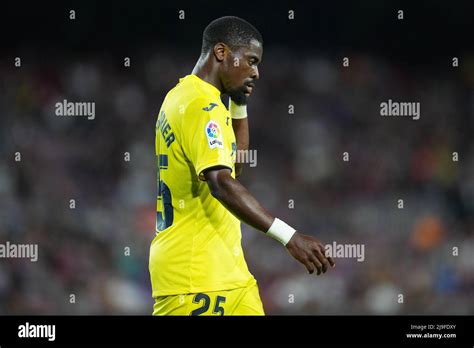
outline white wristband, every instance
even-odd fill
[[[274,221],[267,232],[267,236],[268,235],[281,243],[286,246],[286,245],[289,241],[296,231],[296,230],[284,222],[277,218],[276,217]]]
[[[237,104],[233,102],[231,98],[229,98],[229,107],[230,115],[232,119],[242,119],[247,118],[247,106],[245,105],[237,105]]]

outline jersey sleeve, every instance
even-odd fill
[[[226,117],[227,111],[221,103],[213,103],[205,99],[197,99],[190,104],[186,110],[182,125],[182,135],[183,133],[182,145],[184,152],[193,165],[196,173],[200,180],[204,180],[202,173],[206,169],[216,166],[223,166],[233,170],[232,151],[229,136],[229,130],[222,128],[227,127],[226,122]]]

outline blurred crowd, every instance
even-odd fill
[[[256,278],[267,314],[473,314],[474,278],[474,60],[465,58],[459,68],[452,67],[451,61],[422,67],[369,54],[351,55],[349,67],[343,67],[341,58],[312,52],[294,52],[281,47],[267,47],[254,93],[249,102],[250,148],[257,151],[257,167],[245,166],[241,181],[269,211],[302,232],[318,237],[324,243],[364,244],[365,261],[348,258],[336,259],[337,266],[322,276],[308,275],[280,244],[247,226],[242,225],[243,245],[248,266]],[[24,53],[20,68],[12,60],[2,59],[0,69],[0,243],[38,243],[39,251],[37,263],[26,259],[0,259],[0,314],[151,314],[153,305],[148,269],[149,245],[155,234],[156,161],[154,151],[154,130],[157,113],[167,91],[192,70],[199,52],[180,51],[168,46],[130,53],[130,67],[124,66],[124,57],[104,52],[80,56],[59,52]],[[390,100],[421,103],[421,119],[380,116],[380,103]],[[64,101],[95,102],[96,118],[55,116],[55,103]]]

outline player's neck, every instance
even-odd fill
[[[204,81],[216,87],[222,94],[222,85],[218,77],[217,70],[215,66],[208,60],[204,60],[200,58],[193,69],[192,74],[197,76]]]

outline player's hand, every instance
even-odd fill
[[[315,269],[317,271],[317,275],[324,273],[331,267],[335,266],[334,260],[330,257],[325,257],[325,248],[319,240],[313,237],[296,232],[295,233],[286,245],[286,247],[289,252],[294,258],[305,266],[310,274],[314,273]]]

